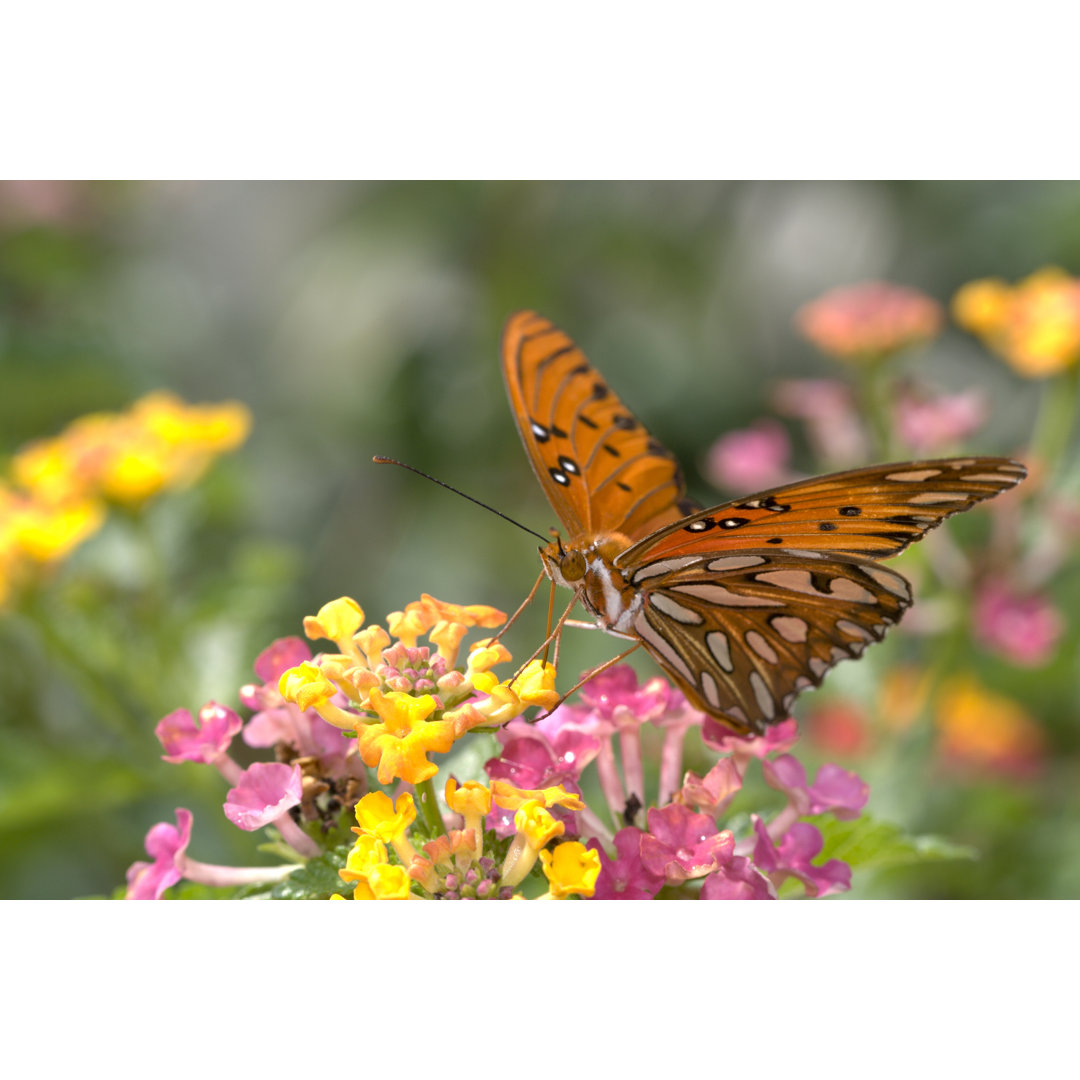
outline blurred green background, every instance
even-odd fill
[[[197,816],[191,855],[209,862],[252,862],[256,839],[229,826],[220,812],[225,786],[209,768],[164,765],[152,729],[163,713],[214,698],[232,706],[258,652],[276,636],[300,633],[301,618],[339,594],[355,596],[375,622],[427,591],[441,599],[515,609],[539,572],[534,542],[497,518],[403,471],[371,464],[372,453],[395,456],[458,486],[542,533],[555,522],[519,444],[498,369],[499,332],[510,311],[531,306],[570,332],[628,405],[685,465],[691,493],[706,503],[725,499],[702,475],[705,452],[720,435],[770,412],[770,387],[777,379],[842,376],[792,325],[797,307],[836,286],[874,278],[915,286],[946,304],[964,282],[989,275],[1015,280],[1046,264],[1080,269],[1080,185],[1073,183],[7,183],[0,185],[0,456],[93,410],[120,410],[145,391],[169,387],[191,402],[241,399],[254,413],[252,437],[191,490],[162,496],[138,519],[117,515],[24,604],[0,614],[0,897],[109,895],[141,852],[145,830],[183,804]],[[1053,597],[1071,623],[1048,667],[1013,671],[968,643],[969,663],[1031,711],[1048,734],[1044,764],[1036,778],[948,770],[916,732],[839,760],[870,778],[875,815],[976,848],[980,858],[857,875],[854,896],[1080,897],[1080,778],[1075,569],[1057,578]],[[1019,377],[952,325],[928,349],[896,361],[943,390],[982,387],[991,417],[966,448],[994,454],[1021,453],[1038,410],[1042,385]],[[823,691],[860,693],[908,649],[902,628],[858,665],[841,665]],[[569,672],[613,655],[610,639],[582,632],[567,640]],[[522,656],[540,639],[544,614],[539,604],[508,644]],[[799,428],[789,424],[798,470],[819,472]]]

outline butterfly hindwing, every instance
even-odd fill
[[[742,733],[758,732],[788,717],[794,697],[803,689],[818,685],[827,670],[841,660],[859,656],[868,644],[881,639],[911,603],[911,590],[904,577],[870,560],[844,555],[824,555],[810,551],[777,553],[763,549],[666,558],[639,566],[630,579],[643,598],[633,629],[659,663],[697,705]]]
[[[949,517],[1016,485],[1027,474],[1023,464],[1001,457],[966,457],[881,465],[804,480],[701,511],[662,528],[619,555],[615,565],[627,568],[665,556],[708,550],[740,550],[752,547],[772,547],[779,551],[793,548],[882,559],[892,557]]]
[[[667,524],[681,519],[700,505],[686,498],[682,473],[672,454],[650,434],[622,403],[569,337],[547,320],[528,310],[510,317],[503,335],[503,371],[514,417],[531,463],[553,508],[571,537],[616,530],[636,540]]]

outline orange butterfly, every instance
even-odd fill
[[[798,692],[819,684],[828,669],[883,637],[913,600],[907,579],[875,561],[893,556],[950,516],[1014,486],[1027,475],[1023,465],[1003,457],[970,457],[881,465],[801,481],[705,510],[686,496],[681,472],[671,453],[643,428],[566,334],[532,311],[511,315],[503,336],[503,371],[515,420],[533,467],[568,536],[540,549],[544,570],[553,583],[570,588],[604,630],[643,645],[692,702],[739,733],[757,733],[786,717]]]

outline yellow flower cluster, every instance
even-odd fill
[[[233,402],[211,405],[188,405],[171,393],[157,392],[137,400],[127,412],[91,414],[77,419],[56,437],[35,441],[16,452],[11,461],[9,480],[0,480],[0,602],[14,581],[33,573],[33,566],[58,562],[103,525],[107,503],[138,506],[161,491],[188,485],[200,476],[217,455],[236,449],[247,437],[252,419],[245,405]]]
[[[399,779],[416,785],[432,778],[439,769],[426,755],[449,752],[454,742],[471,729],[498,727],[534,705],[550,709],[560,700],[554,688],[555,668],[532,660],[517,677],[500,682],[491,668],[512,658],[503,646],[487,638],[471,645],[463,670],[456,667],[462,640],[471,627],[494,628],[505,621],[504,613],[482,605],[465,606],[441,602],[425,594],[421,600],[387,616],[389,630],[377,625],[364,627],[364,611],[348,596],[332,601],[303,622],[307,637],[332,640],[340,652],[321,656],[318,663],[303,663],[284,672],[278,684],[282,697],[304,709],[313,708],[324,720],[341,729],[356,732],[358,755],[368,767],[377,769],[378,783],[385,785]],[[426,635],[431,645],[417,645],[420,636]],[[347,705],[337,703],[343,694]]]
[[[1080,280],[1055,267],[1047,267],[1011,286],[1001,279],[982,279],[968,283],[959,290],[952,302],[953,316],[958,324],[977,336],[1020,374],[1032,378],[1051,376],[1075,364],[1080,356]]]
[[[578,841],[563,842],[551,849],[547,845],[565,833],[565,825],[549,812],[555,805],[581,811],[585,803],[559,786],[537,791],[517,789],[499,780],[488,787],[472,780],[460,786],[452,777],[446,784],[445,795],[449,809],[463,818],[464,829],[451,829],[416,850],[407,834],[417,815],[413,799],[408,792],[399,796],[395,805],[382,791],[368,794],[356,805],[357,839],[340,874],[343,880],[355,884],[354,899],[404,899],[415,897],[438,899],[511,899],[539,859],[550,888],[544,898],[557,899],[575,895],[592,896],[600,869],[599,855]],[[493,805],[514,811],[515,835],[499,861],[484,854],[483,819]],[[391,862],[390,849],[398,861]]]

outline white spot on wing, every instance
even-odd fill
[[[835,624],[838,630],[850,637],[857,638],[864,642],[869,642],[874,640],[873,636],[870,632],[859,625],[849,620],[843,619],[839,619]]]
[[[720,572],[745,568],[760,565],[766,562],[765,557],[748,555],[734,555],[714,559],[707,564],[709,571]]]
[[[706,634],[706,643],[709,650],[722,669],[729,673],[733,673],[733,665],[731,660],[729,642],[727,635],[720,631],[714,631]]]
[[[750,630],[744,635],[746,643],[760,658],[771,664],[777,663],[778,655],[764,636],[754,630]]]
[[[967,496],[962,493],[937,491],[939,492],[927,492],[911,497],[907,500],[909,505],[934,505],[955,502],[962,502],[967,500]]]
[[[847,578],[837,576],[830,581],[830,594],[840,599],[861,603],[875,603],[875,598],[872,592],[855,582]]]
[[[808,636],[809,625],[804,619],[794,616],[777,615],[770,618],[770,623],[783,639],[792,643],[802,643],[806,641]]]
[[[693,675],[686,663],[668,640],[653,627],[643,611],[634,622],[634,627],[645,643],[653,649],[657,656],[661,658],[677,671],[692,685],[695,681]]]
[[[936,468],[930,468],[932,469],[912,470],[893,473],[885,475],[885,480],[897,482],[919,482],[937,476],[941,474],[941,470]]]
[[[757,607],[766,606],[775,607],[779,602],[755,596],[735,594],[722,586],[713,584],[684,584],[671,587],[674,591],[696,597],[716,605],[732,607]]]
[[[701,672],[701,686],[705,697],[708,703],[714,708],[719,708],[719,693],[718,686],[713,676],[707,671]]]
[[[682,569],[687,566],[699,561],[699,557],[692,556],[661,560],[647,564],[632,574],[631,583],[636,585],[646,580]]]
[[[695,611],[680,604],[664,593],[656,592],[648,595],[648,602],[659,611],[681,623],[688,625],[697,625],[703,622],[702,616]]]
[[[758,705],[766,719],[772,720],[775,715],[775,703],[763,678],[758,672],[754,671],[750,675],[749,681]]]
[[[905,578],[894,572],[878,565],[868,564],[862,569],[878,584],[887,591],[906,602],[910,602],[912,598],[909,585]]]

